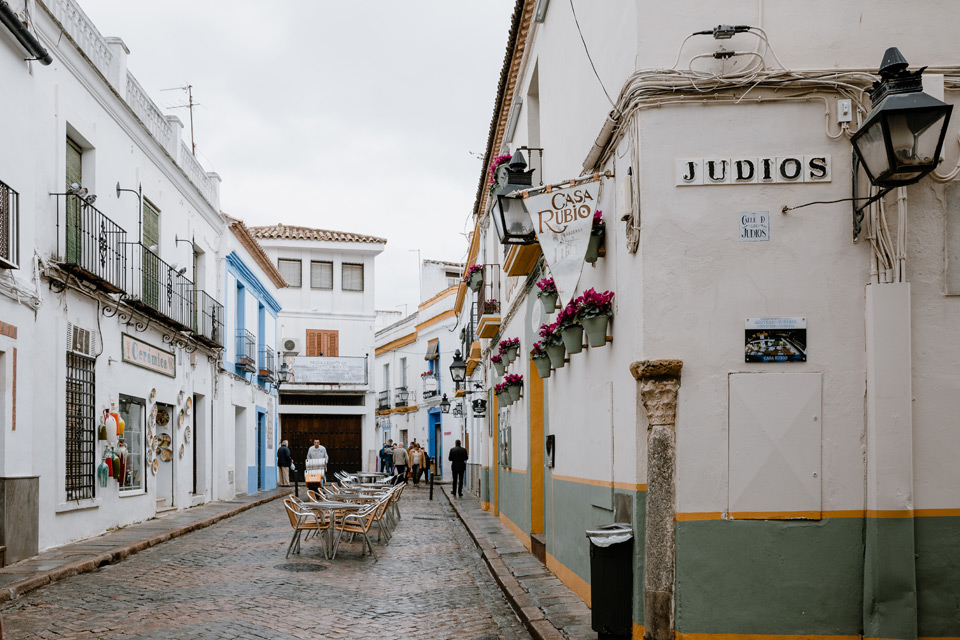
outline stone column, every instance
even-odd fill
[[[675,524],[675,507],[676,449],[675,425],[682,360],[637,361],[631,365],[631,372],[639,382],[641,397],[648,417],[647,448],[647,487],[644,553],[645,557],[644,585],[645,595],[645,638],[649,640],[674,640]]]

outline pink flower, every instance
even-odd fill
[[[555,283],[553,278],[545,278],[538,281],[536,285],[540,290],[544,294],[556,293],[557,291]]]

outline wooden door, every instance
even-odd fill
[[[310,357],[324,356],[331,357],[335,357],[339,355],[339,348],[338,331],[334,330],[307,330],[307,338],[306,355]]]
[[[328,470],[328,478],[332,478],[335,471],[355,472],[362,470],[361,431],[361,416],[337,415],[313,415],[283,414],[281,418],[281,439],[288,439],[292,457],[299,470],[305,468],[304,462],[309,448],[317,438],[326,449],[329,457]]]

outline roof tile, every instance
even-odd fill
[[[373,243],[386,244],[387,240],[383,238],[355,233],[318,229],[300,226],[277,224],[278,225],[249,227],[251,234],[257,239],[272,239],[318,241]]]

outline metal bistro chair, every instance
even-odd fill
[[[343,533],[346,532],[352,534],[360,533],[363,537],[363,545],[361,548],[362,555],[365,553],[364,546],[369,549],[375,560],[379,561],[368,536],[368,532],[373,523],[380,506],[378,503],[373,503],[354,513],[347,514],[334,525],[338,531],[333,550],[332,559],[335,559]]]
[[[293,497],[284,499],[284,506],[294,532],[285,557],[289,557],[291,550],[300,554],[300,543],[302,534],[307,531],[307,538],[312,531],[316,536],[322,531],[326,531],[331,524],[320,518],[315,512],[303,509]],[[326,545],[323,545],[325,559],[327,556]]]

